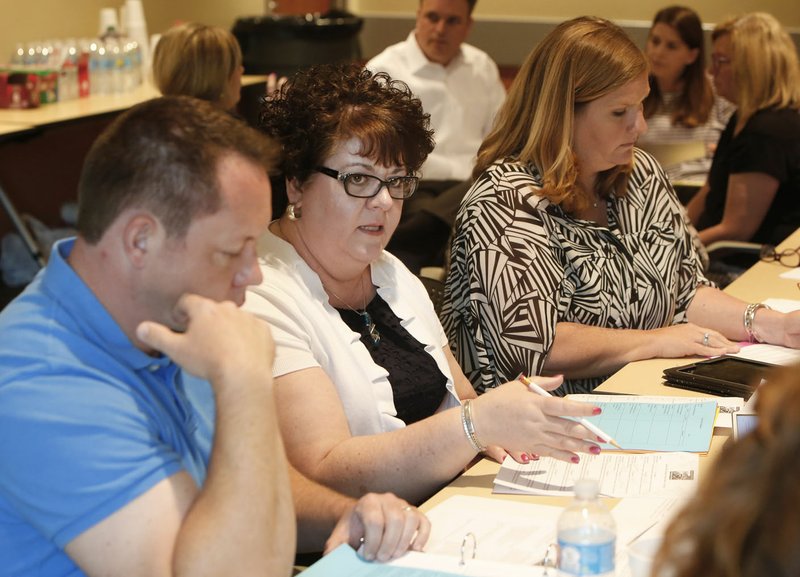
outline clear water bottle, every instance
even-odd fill
[[[598,481],[591,479],[582,479],[575,483],[575,499],[563,512],[558,520],[557,536],[559,551],[558,567],[560,576],[596,576],[609,577],[615,574],[615,552],[616,528],[614,520],[610,512],[598,497],[599,490]]]

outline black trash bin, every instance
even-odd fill
[[[358,36],[363,24],[363,19],[341,10],[331,10],[323,14],[291,15],[275,15],[239,18],[235,23],[232,32],[241,46],[245,73],[254,75],[274,73],[280,76],[289,76],[296,71],[314,64],[356,61],[362,60]],[[250,124],[256,126],[264,88],[253,85],[243,89],[238,111]],[[280,216],[288,203],[282,178],[272,178],[273,217]]]
[[[361,60],[361,53],[358,35],[363,25],[363,19],[344,11],[333,10],[322,14],[292,15],[274,15],[240,18],[235,22],[232,32],[239,42],[242,49],[245,74],[268,74],[273,72],[287,76],[299,69],[313,64]]]

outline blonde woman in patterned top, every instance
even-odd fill
[[[444,326],[463,370],[478,390],[488,389],[520,373],[565,375],[564,392],[588,391],[629,361],[657,357],[709,356],[738,351],[735,341],[751,339],[794,347],[800,347],[800,313],[784,314],[738,300],[719,291],[705,279],[687,224],[687,217],[661,167],[650,155],[634,147],[636,139],[646,128],[641,106],[649,91],[647,62],[643,53],[618,26],[606,20],[584,17],[561,23],[534,50],[520,70],[494,128],[479,150],[474,182],[458,213],[443,308]]]
[[[717,95],[705,67],[704,37],[700,17],[693,9],[683,6],[670,6],[659,11],[655,17],[648,36],[645,52],[650,66],[650,92],[644,102],[644,114],[649,130],[639,138],[638,145],[646,150],[657,146],[696,142],[705,144],[706,153],[694,159],[685,159],[676,166],[665,166],[671,177],[679,178],[684,177],[704,178],[710,167],[712,154],[721,133],[734,109],[731,103]],[[666,163],[656,155],[661,162]]]

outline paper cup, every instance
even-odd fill
[[[662,536],[657,537],[647,538],[636,540],[628,549],[628,555],[631,577],[651,577],[651,573],[653,560],[662,543]]]
[[[113,27],[115,31],[120,31],[117,11],[115,8],[103,8],[100,10],[99,23],[99,36],[105,34],[108,29]]]

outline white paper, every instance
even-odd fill
[[[432,524],[431,534],[425,549],[426,553],[438,554],[460,558],[462,543],[467,532],[474,534],[477,545],[477,559],[527,565],[542,563],[549,543],[553,542],[558,518],[562,511],[561,507],[458,495],[451,497],[426,513]]]
[[[733,414],[739,412],[745,404],[744,399],[739,397],[718,397],[716,399],[718,406],[718,411],[715,423],[715,428],[725,428],[732,429],[733,425]]]
[[[785,347],[777,345],[763,344],[744,344],[738,353],[732,354],[730,356],[738,357],[778,365],[787,366],[800,362],[800,350]]]
[[[419,572],[419,577],[428,577],[432,574],[426,571],[436,571],[453,575],[461,575],[473,577],[548,577],[544,567],[517,565],[487,561],[478,558],[468,561],[462,566],[457,559],[451,557],[424,553],[410,552],[384,566],[408,569],[419,569],[427,572]],[[415,574],[403,571],[403,577],[411,577]]]
[[[684,493],[694,491],[697,485],[699,466],[698,454],[686,453],[665,453],[633,454],[605,453],[598,455],[581,455],[580,464],[568,463],[545,457],[527,464],[520,464],[507,457],[503,463],[495,479],[493,493],[503,493],[508,488],[540,495],[572,495],[576,480],[583,478],[599,479],[601,495],[613,497],[621,497]]]
[[[768,298],[762,303],[775,310],[786,313],[792,312],[800,309],[800,300],[775,298]],[[800,269],[793,269],[796,270],[800,270]]]
[[[779,277],[784,279],[795,280],[800,280],[800,268],[793,268],[789,270],[780,274]]]

